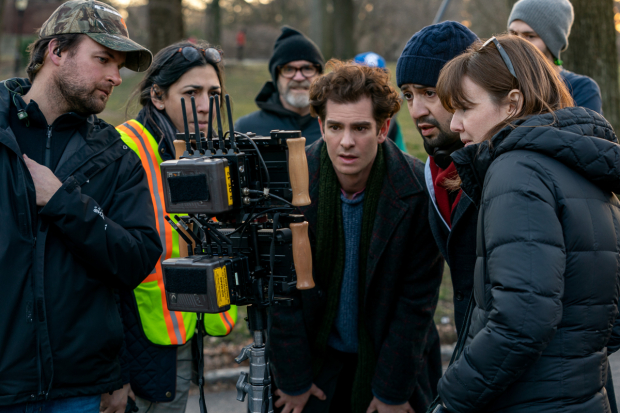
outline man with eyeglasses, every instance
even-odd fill
[[[309,89],[312,82],[324,71],[324,59],[317,45],[300,32],[292,28],[285,26],[282,31],[274,46],[274,51],[269,63],[269,70],[273,79],[265,84],[255,100],[259,110],[236,120],[235,129],[244,132],[252,132],[264,136],[269,136],[270,131],[275,129],[286,130],[301,130],[308,145],[322,137],[318,121],[310,115]]]
[[[586,76],[573,73],[563,68],[560,53],[568,47],[568,39],[574,18],[573,5],[567,0],[521,0],[515,3],[508,20],[508,33],[519,36],[530,42],[547,57],[566,84],[577,106],[582,106],[602,114],[602,99],[600,89],[594,80]]]

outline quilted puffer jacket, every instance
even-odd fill
[[[610,125],[598,114],[585,108],[567,108],[551,114],[533,116],[501,131],[488,142],[469,146],[452,154],[462,181],[462,188],[479,206],[477,237],[477,259],[474,278],[475,306],[467,345],[461,358],[449,368],[439,383],[438,391],[449,412],[511,412],[580,412],[597,413],[610,411],[604,386],[607,376],[607,344],[616,317],[619,292],[620,204],[613,192],[620,192],[620,147]]]

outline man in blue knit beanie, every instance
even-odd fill
[[[475,246],[477,214],[476,206],[460,192],[449,189],[450,178],[455,177],[456,171],[450,154],[464,146],[458,135],[450,130],[450,123],[452,116],[442,105],[436,93],[435,87],[441,70],[446,63],[463,52],[473,43],[478,40],[477,36],[461,23],[446,21],[425,28],[413,35],[406,45],[398,61],[396,72],[397,83],[403,93],[410,114],[422,136],[424,147],[429,156],[425,166],[425,182],[432,204],[429,208],[429,220],[434,237],[451,271],[456,328],[458,334],[465,319],[468,302],[473,286],[473,274],[476,258]]]

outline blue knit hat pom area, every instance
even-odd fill
[[[439,76],[439,72],[447,62],[464,52],[468,47],[479,38],[465,26],[460,23],[452,21],[446,21],[441,23],[425,27],[413,35],[404,48],[398,60],[396,70],[396,77],[398,88],[405,84],[416,84],[435,87]]]
[[[321,51],[315,43],[303,34],[297,30],[284,25],[281,29],[281,33],[274,45],[274,50],[271,58],[269,62],[269,70],[272,76],[273,83],[277,83],[277,70],[278,66],[282,66],[290,62],[300,60],[305,60],[320,66],[322,72],[325,64]]]

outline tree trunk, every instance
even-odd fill
[[[356,50],[353,36],[354,32],[356,19],[355,6],[353,0],[333,0],[334,8],[334,15],[338,17],[338,22],[334,26],[335,31],[334,32],[334,55],[342,60],[354,58]]]
[[[323,4],[322,0],[311,0],[310,21],[310,29],[308,34],[311,39],[320,47],[322,46],[322,36],[323,32],[322,27],[322,23],[324,19],[325,11],[323,8]]]
[[[4,29],[4,25],[1,23],[3,22],[5,5],[6,1],[4,0],[0,0],[0,44],[2,44],[2,36]]]
[[[321,13],[322,17],[321,26],[322,33],[320,46],[325,59],[330,59],[334,54],[334,35],[335,31],[334,24],[334,8],[332,0],[321,0]]]
[[[289,0],[279,0],[279,6],[278,8],[280,12],[281,17],[282,15],[281,25],[290,25],[290,14],[289,9],[287,6]]]
[[[506,0],[507,4],[507,7],[509,12],[509,14],[512,9],[514,5],[518,0]]]
[[[184,28],[182,4],[182,0],[149,0],[148,10],[149,16],[149,27],[150,49],[154,55],[160,50],[165,47],[184,38]]]
[[[217,46],[221,46],[221,8],[219,0],[212,0],[211,4],[207,8],[207,41],[211,44]]]
[[[616,33],[614,25],[613,0],[572,0],[575,14],[575,20],[571,32],[568,49],[562,53],[561,58],[565,63],[566,68],[576,73],[592,77],[598,84],[602,93],[602,104],[604,115],[617,132],[620,128],[620,93]]]

